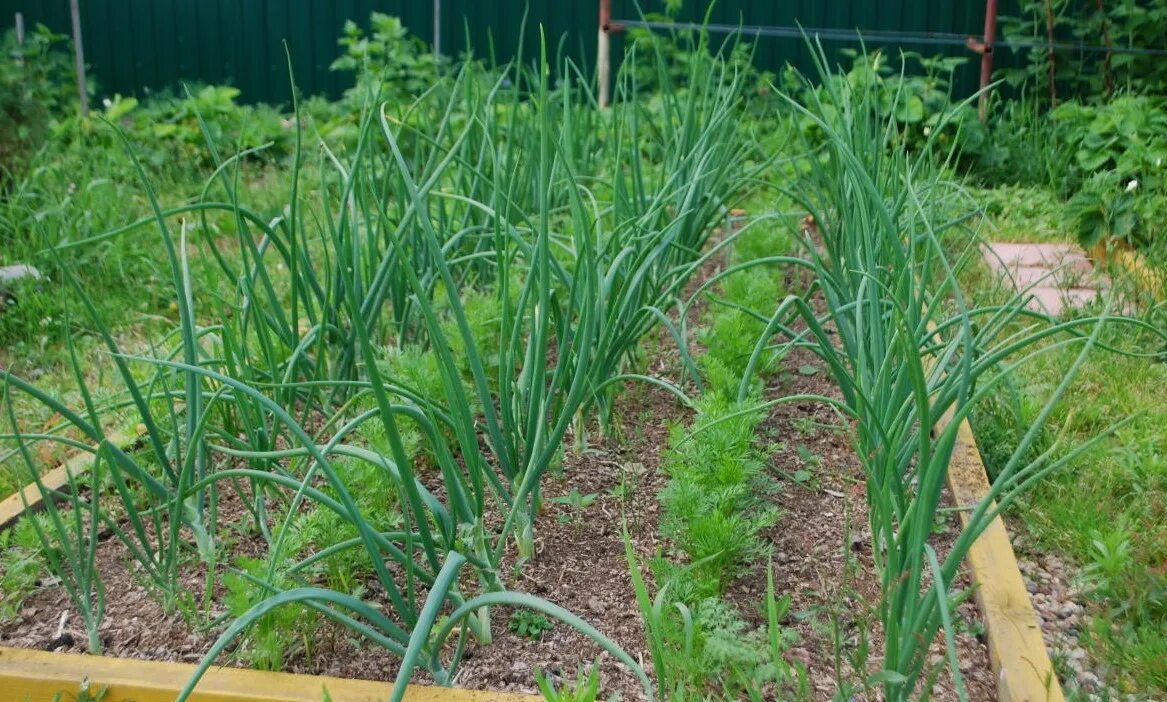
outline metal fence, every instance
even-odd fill
[[[79,0],[86,61],[103,94],[139,94],[175,86],[184,81],[233,84],[241,89],[244,100],[286,103],[291,95],[287,67],[289,54],[296,83],[303,93],[336,96],[352,77],[328,69],[341,50],[336,43],[346,19],[365,23],[373,10],[399,16],[411,32],[430,43],[438,37],[443,51],[454,56],[470,47],[478,55],[506,61],[515,55],[523,36],[525,56],[535,56],[541,24],[547,38],[581,61],[593,61],[599,23],[598,0],[429,0]],[[715,23],[910,33],[939,33],[979,36],[983,27],[985,0],[718,0],[709,19]],[[59,33],[70,33],[70,0],[0,0],[0,26],[11,27],[15,13],[21,12],[28,27],[41,22]],[[761,67],[774,70],[788,63],[805,68],[809,57],[801,37],[757,37],[756,59]],[[969,70],[962,72],[958,90],[968,92],[976,88],[975,57],[961,46],[914,46],[910,38],[880,42],[906,50],[969,56]],[[640,15],[634,0],[611,0],[614,19],[638,19]],[[681,21],[702,21],[708,2],[687,0]],[[647,13],[662,11],[663,0],[641,0],[640,7]],[[857,44],[852,38],[824,42],[829,50]],[[620,56],[621,38],[614,36],[613,55]],[[435,4],[441,19],[435,28]]]

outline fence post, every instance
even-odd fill
[[[86,85],[86,79],[79,6],[79,0],[70,0],[70,5],[76,70],[81,116],[87,116],[89,111],[88,95]]]
[[[994,45],[996,40],[996,30],[998,7],[998,0],[986,0],[986,8],[983,41],[983,49],[981,59],[980,91],[978,110],[980,121],[985,122],[987,115],[987,89],[991,81]]]
[[[16,12],[14,17],[15,31],[15,37],[18,47],[23,47],[25,39],[25,32],[23,14],[20,12]],[[23,65],[24,63],[23,55],[21,54],[17,61],[18,65]]]
[[[441,27],[442,7],[441,0],[433,0],[432,7],[433,5],[433,41],[432,46],[435,59],[439,58],[441,54]]]
[[[597,73],[599,106],[604,109],[610,104],[610,38],[609,31],[611,23],[611,0],[599,0],[599,21],[597,55]]]

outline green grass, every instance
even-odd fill
[[[1075,241],[1075,234],[1065,216],[1065,204],[1047,188],[1036,186],[1002,186],[994,188],[969,187],[969,195],[984,209],[986,216],[982,235],[990,241],[1033,243],[1066,243]]]
[[[1121,692],[1164,693],[1167,689],[1167,572],[1162,568],[1167,559],[1167,432],[1167,409],[1161,397],[1167,382],[1167,362],[1100,353],[1079,370],[1078,380],[1051,418],[1052,425],[1063,427],[1062,454],[1090,442],[1116,418],[1133,418],[1114,435],[1095,444],[1020,500],[1007,520],[1031,536],[1034,548],[1063,555],[1077,570],[1076,578],[1086,591],[1092,620],[1081,637],[1087,650],[1108,671],[1103,679]],[[1042,400],[1074,360],[1071,351],[1055,351],[1036,359],[978,407],[973,423],[991,476],[996,473],[1038,412]],[[1162,339],[1151,335],[1115,335],[1105,340],[1123,347],[1153,352],[1162,346]],[[1049,431],[1038,442],[1045,450],[1055,439]]]

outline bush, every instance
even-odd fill
[[[828,110],[847,111],[853,106],[832,104],[832,95],[849,94],[840,90],[841,85],[871,93],[872,99],[866,104],[876,108],[881,120],[892,123],[896,134],[890,145],[903,144],[908,151],[915,153],[935,143],[943,153],[954,147],[956,152],[970,158],[978,156],[988,145],[988,134],[975,109],[967,103],[954,104],[951,95],[953,73],[967,60],[963,58],[925,57],[917,53],[903,53],[897,65],[879,51],[869,54],[844,51],[853,57],[852,68],[846,74],[836,73],[822,79],[835,85],[813,85],[800,80],[792,68],[784,77],[784,84],[790,93],[802,92],[803,102],[811,101],[811,95]],[[804,114],[798,123],[803,134],[817,140],[820,131],[811,117]]]
[[[14,32],[7,32],[3,39],[4,58],[0,63],[0,186],[5,186],[25,171],[31,157],[42,145],[47,135],[51,114],[69,104],[70,83],[72,76],[72,69],[67,55],[53,49],[65,39],[39,24],[35,31],[29,35],[23,45],[18,45]]]
[[[1072,155],[1066,165],[1068,184],[1076,189],[1095,174],[1106,171],[1113,172],[1117,178],[1125,182],[1133,179],[1153,183],[1161,181],[1167,159],[1167,113],[1162,99],[1131,95],[1123,95],[1104,105],[1089,105],[1076,102],[1064,103],[1053,109],[1049,115],[1061,136],[1063,153]]]

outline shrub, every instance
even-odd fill
[[[6,33],[3,39],[4,58],[0,63],[0,186],[6,186],[9,179],[15,179],[24,171],[32,154],[42,145],[47,135],[51,112],[68,104],[69,82],[72,72],[67,55],[53,49],[65,39],[39,24],[22,45],[18,45],[13,31]]]

